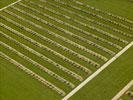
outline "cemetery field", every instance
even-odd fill
[[[69,99],[72,100],[78,100],[78,98],[82,97],[83,100],[87,100],[85,99],[90,98],[93,100],[111,100],[111,98],[112,98],[121,90],[133,79],[133,73],[132,75],[133,66],[132,68],[133,62],[132,63],[133,56],[129,56],[132,55],[133,55],[132,50],[133,52],[133,47],[132,47],[128,50],[115,61],[111,64],[102,72],[91,81],[74,95]],[[125,96],[124,98],[130,98],[129,96]],[[125,99],[123,100],[127,100],[129,99]],[[127,62],[125,61],[126,59],[127,61]]]
[[[2,8],[18,0],[0,0],[0,8]]]
[[[0,62],[0,100],[37,100],[39,97],[39,100],[69,100],[109,100],[115,96],[127,83],[133,79],[133,65],[132,61],[133,57],[133,10],[133,2],[130,0],[107,0],[109,1],[101,0],[58,0],[1,0],[0,3]]]
[[[133,88],[133,80],[131,80],[119,93],[115,96],[114,96],[112,100],[119,99],[127,100],[131,100],[132,99],[131,96],[132,98]]]

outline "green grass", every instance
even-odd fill
[[[33,79],[29,76],[15,67],[15,66],[1,58],[0,59],[0,69],[1,73],[0,84],[0,96],[1,100],[37,100],[39,96],[40,100],[46,99],[49,100],[60,100],[62,97],[47,87],[43,86],[39,81]],[[123,55],[116,61],[112,64],[93,80],[71,98],[73,100],[81,100],[80,96],[84,100],[89,100],[87,99],[96,100],[108,100],[120,90],[133,76],[131,73],[132,69],[131,64],[132,66],[131,58],[133,48],[131,48]],[[58,26],[88,40],[90,40],[115,52],[116,54],[119,50],[111,46],[106,43],[103,43],[98,40],[86,35],[82,32],[57,22],[48,17],[44,16],[17,4],[15,6],[23,10],[28,13],[32,14],[46,21],[55,25],[56,26],[49,26],[46,24],[40,22],[29,16],[23,14],[11,8],[6,9],[34,23],[42,26],[47,30],[49,30],[61,36],[65,37],[70,40],[98,53],[110,59],[112,56],[97,48],[75,38],[57,29]],[[83,0],[76,0],[81,1],[101,9],[104,11],[111,12],[115,14],[132,20],[133,16],[132,9],[132,2],[128,0],[95,0],[91,1]],[[71,44],[49,34],[43,30],[38,28],[12,16],[8,14],[1,10],[0,14],[9,18],[22,25],[27,27],[52,40],[76,52],[101,64],[105,63],[105,62],[78,48],[77,48]],[[71,70],[80,75],[85,79],[89,76],[85,73],[79,69],[74,67],[69,63],[63,60],[59,57],[39,47],[34,45],[26,40],[23,39],[4,28],[0,27],[0,30],[4,32],[7,35],[35,50],[65,67]],[[6,20],[1,19],[0,22],[16,30],[26,36],[31,38],[44,45],[78,63],[90,69],[94,72],[98,69],[95,67],[80,59],[68,52],[61,49],[56,46],[45,41],[34,35],[30,34],[23,29],[14,25]],[[16,49],[18,51],[33,59],[35,61],[39,63],[61,76],[75,84],[77,86],[80,82],[71,77],[60,70],[56,68],[51,64],[43,60],[39,57],[11,41],[4,37],[0,37],[1,41]],[[64,84],[45,73],[41,70],[21,57],[20,57],[11,51],[7,49],[3,46],[0,47],[2,52],[6,54],[12,58],[25,66],[57,86],[65,90],[66,94],[72,90]],[[121,47],[125,47],[126,45],[114,39],[108,37],[88,27],[84,27],[83,25],[77,23],[72,20],[68,20],[61,16],[48,11],[44,9],[40,8],[35,5],[28,4],[28,2],[21,0],[26,5],[32,7],[44,13],[62,21],[68,23],[93,34],[109,41],[117,44],[121,46]],[[84,23],[101,29],[112,34],[117,36],[130,42],[132,41],[132,39],[119,34],[108,29],[98,25],[92,22],[87,21],[83,18],[79,18],[76,14],[71,14],[56,7],[49,4],[42,3],[37,0],[31,0],[38,4],[39,4],[59,12],[63,15],[69,16],[72,18]],[[80,11],[68,6],[60,4],[52,0],[49,0],[49,2],[55,5],[58,5],[63,8],[77,13],[83,16],[88,17],[103,24],[111,26],[120,30],[128,34],[132,34],[132,32],[127,29],[122,28],[116,25],[109,23]],[[66,0],[62,0],[70,5],[75,6],[89,12],[102,15],[105,18],[109,18],[118,22],[126,25],[132,27],[133,25],[110,17],[99,13],[83,6],[80,6],[70,1]],[[0,8],[1,8],[15,1],[16,0],[0,0]],[[105,93],[106,91],[106,95],[102,95]],[[117,80],[119,82],[116,84]]]
[[[33,79],[22,71],[20,71],[20,70],[16,68],[17,67],[13,65],[5,60],[6,59],[0,58],[0,63],[1,61],[0,68],[0,94],[1,94],[0,96],[1,100],[37,100],[39,98],[41,100],[45,99],[44,98],[48,100],[49,99],[53,100],[52,99],[54,98],[54,100],[59,100],[60,98],[60,96],[54,92],[50,91],[52,90],[44,86],[37,81]]]
[[[133,79],[133,75],[132,71],[133,69],[132,64],[133,66],[132,58],[133,60],[133,55],[132,50],[133,52],[133,47],[132,47],[128,50],[115,61],[111,64],[97,76],[85,86],[69,99],[72,100],[81,100],[82,97],[82,100],[89,100],[87,99],[96,100],[109,100],[114,96],[127,84]]]
[[[90,0],[92,1],[86,0],[78,0],[80,1],[84,1],[86,3],[91,5],[95,7],[103,10],[104,11],[111,12],[117,15],[122,16],[129,19],[133,20],[133,12],[132,14],[133,10],[132,12],[133,8],[133,5],[132,7],[133,3],[131,0]]]
[[[132,100],[132,97],[125,93],[128,91],[133,91],[133,86],[131,86],[120,98],[123,100]]]
[[[18,0],[0,0],[0,8],[2,8]]]

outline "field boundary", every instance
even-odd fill
[[[61,100],[67,100],[73,95],[77,92],[90,81],[94,78],[102,71],[109,65],[113,62],[119,57],[132,46],[133,46],[133,41],[130,43],[119,52],[113,57],[102,66],[95,72],[85,80],[74,89]]]
[[[18,0],[14,2],[0,9],[0,11],[1,11],[17,3],[23,0]]]
[[[133,80],[131,80],[123,89],[114,96],[111,100],[117,100],[130,88],[133,84]]]

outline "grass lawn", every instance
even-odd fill
[[[2,8],[18,0],[0,0],[0,8]]]
[[[102,100],[109,100],[114,96],[126,85],[133,79],[133,61],[132,63],[133,55],[133,47],[132,47],[128,50],[115,61],[111,64],[103,71],[96,77],[80,90],[74,95],[69,99],[71,100]]]
[[[73,55],[72,51],[67,51],[43,39],[36,35],[34,35],[27,31],[22,27],[16,25],[1,17],[4,16],[34,31],[47,38],[52,40],[57,43],[77,53],[93,60],[101,65],[106,62],[88,52],[83,49],[79,48],[67,41],[63,41],[62,38],[57,38],[60,36],[65,37],[66,39],[78,44],[78,46],[82,46],[89,50],[89,49],[102,55],[110,59],[113,55],[108,54],[98,48],[83,41],[79,40],[66,32],[62,31],[57,27],[59,27],[65,30],[69,30],[70,33],[73,33],[78,36],[91,41],[116,53],[120,50],[115,48],[117,47],[111,46],[107,43],[102,42],[88,35],[84,34],[84,32],[78,30],[78,28],[82,30],[82,29],[89,33],[89,32],[106,40],[118,45],[122,47],[122,48],[126,46],[123,42],[105,35],[97,31],[87,27],[85,27],[81,24],[77,24],[73,19],[74,19],[78,22],[82,22],[89,26],[93,26],[111,34],[122,39],[124,39],[131,43],[132,38],[127,37],[104,27],[100,26],[95,23],[87,21],[83,18],[81,18],[75,14],[70,14],[69,11],[75,12],[83,16],[88,17],[103,24],[113,27],[122,31],[128,34],[132,34],[132,32],[127,29],[121,27],[110,23],[88,14],[84,13],[80,10],[79,11],[73,8],[59,3],[52,0],[48,0],[50,4],[40,2],[39,0],[30,0],[35,2],[35,4],[39,4],[46,7],[54,10],[60,13],[59,15],[49,11],[41,8],[33,4],[31,4],[27,1],[20,1],[25,5],[29,6],[43,13],[53,17],[48,17],[37,13],[21,5],[15,5],[15,7],[23,10],[23,11],[35,16],[46,21],[45,24],[38,20],[34,17],[29,16],[18,11],[12,8],[7,8],[7,12],[8,11],[24,18],[23,22],[22,20],[3,11],[0,12],[0,22],[11,28],[36,41],[46,46],[68,58],[80,64],[94,72],[98,69],[76,55]],[[69,99],[72,100],[109,100],[119,92],[133,77],[133,61],[132,63],[133,55],[133,46],[128,50],[121,56],[85,86]],[[26,74],[15,66],[4,59],[0,57],[0,100],[59,100],[62,98],[59,94],[44,86],[39,82]],[[85,3],[100,9],[104,11],[110,12],[128,19],[133,20],[133,2],[130,0],[77,0]],[[63,59],[56,55],[52,52],[50,52],[43,48],[35,45],[34,43],[28,41],[17,35],[5,28],[1,26],[0,30],[17,41],[33,49],[39,53],[51,59],[57,63],[83,77],[85,80],[89,75],[79,68],[76,67],[68,61]],[[38,63],[62,77],[71,82],[76,86],[81,82],[77,80],[68,74],[53,65],[53,64],[46,61],[40,57],[32,53],[21,46],[17,44],[11,40],[2,36],[0,39],[3,43],[5,43]],[[45,73],[34,64],[19,56],[4,46],[1,46],[0,48],[2,52],[28,68],[44,78],[58,87],[62,89],[67,93],[73,89],[67,86],[69,85],[63,83],[47,73]],[[103,17],[111,19],[123,24],[126,26],[131,26],[128,22],[122,21],[118,19],[110,18],[110,16],[104,15],[80,5],[76,5],[74,2],[66,0],[61,0],[67,3],[73,5],[75,4],[77,8],[82,8],[86,11],[91,12],[97,15],[98,14],[102,15]],[[4,7],[18,0],[0,0],[0,8]],[[57,5],[65,9],[69,10],[68,12],[62,10],[57,7],[50,5],[51,4]],[[68,23],[68,25],[62,24],[55,20],[56,19]],[[43,30],[47,29],[57,35],[52,35],[47,32]],[[72,19],[70,20],[64,17],[60,16],[60,14],[68,16]],[[32,25],[25,21],[26,19],[36,24]],[[43,29],[37,27],[36,25],[39,25],[43,27]],[[72,26],[78,27],[75,30]],[[50,25],[46,23],[51,23]]]
[[[59,100],[60,98],[61,97],[57,95],[59,94],[55,94],[55,92],[52,92],[51,89],[48,88],[43,86],[41,83],[33,79],[22,71],[20,71],[20,70],[16,68],[17,67],[13,65],[4,59],[0,58],[0,100],[37,100],[37,99],[41,100],[45,99],[50,100]]]
[[[122,16],[129,19],[133,20],[133,5],[132,7],[133,3],[132,0],[77,0],[80,1],[84,1],[86,3],[95,7],[104,10],[102,11],[112,12],[114,14]]]
[[[132,100],[132,96],[128,96],[130,95],[126,93],[128,92],[131,91],[129,92],[133,91],[133,85],[120,97],[122,100]]]

